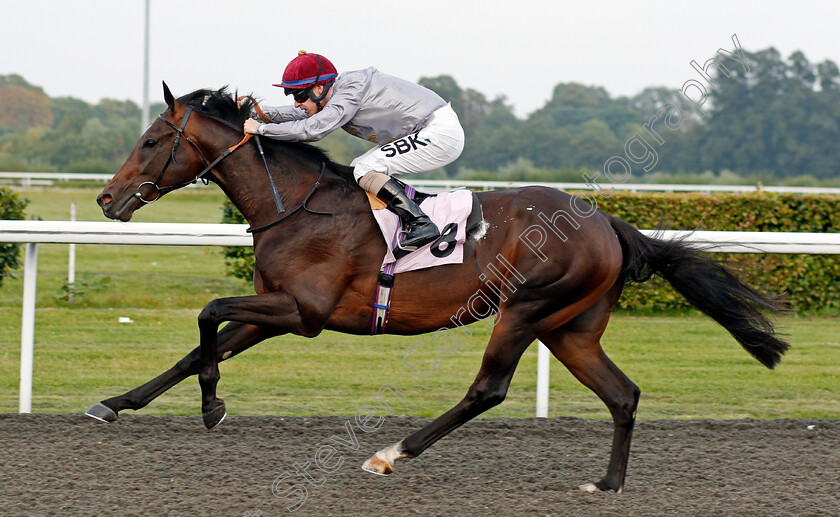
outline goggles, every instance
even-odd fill
[[[292,95],[295,101],[299,103],[304,103],[311,98],[310,97],[309,94],[311,90],[311,87],[307,88],[301,89],[295,89],[285,88],[285,95]]]

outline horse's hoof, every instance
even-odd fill
[[[588,483],[586,484],[578,486],[580,490],[591,493],[597,493],[601,491],[594,483]]]
[[[117,413],[102,403],[97,403],[85,412],[85,415],[100,421],[108,423],[116,421],[118,417]]]
[[[203,418],[204,424],[207,429],[212,429],[222,422],[226,416],[226,409],[224,403],[222,403],[214,409],[208,412],[203,413]]]
[[[394,472],[394,470],[391,464],[375,455],[363,463],[362,469],[373,474],[382,476],[386,476]]]
[[[618,494],[622,494],[622,488],[620,487],[616,490],[606,487],[602,488],[599,484],[591,483],[586,484],[578,486],[580,490],[591,493],[597,493],[602,492],[613,491]]]

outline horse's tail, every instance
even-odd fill
[[[657,273],[670,283],[672,287],[690,303],[727,329],[746,351],[771,370],[779,361],[790,345],[776,336],[773,325],[763,311],[777,314],[786,310],[783,297],[768,297],[742,282],[722,263],[706,256],[701,250],[692,247],[679,239],[668,241],[645,236],[630,224],[610,216],[610,222],[621,244],[623,255],[622,276],[636,282],[644,282]]]

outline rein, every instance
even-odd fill
[[[145,204],[149,204],[159,199],[165,194],[201,180],[205,185],[209,182],[203,177],[212,169],[233,152],[246,143],[253,137],[263,161],[268,177],[272,193],[278,213],[285,212],[277,187],[270,173],[264,151],[258,136],[247,132],[242,140],[226,150],[212,162],[208,161],[196,142],[184,134],[185,128],[194,107],[188,107],[180,125],[177,126],[160,114],[158,118],[174,129],[177,133],[170,155],[158,176],[154,181],[145,181],[138,186],[134,196]],[[198,152],[206,167],[195,176],[193,180],[160,188],[159,184],[171,162],[178,163],[175,154],[183,136]],[[294,215],[302,209],[310,214],[331,216],[331,213],[314,211],[305,206],[320,185],[326,171],[326,163],[322,162],[320,174],[312,188],[301,204],[288,214],[273,222],[255,229],[247,228],[246,233],[254,233],[261,232],[282,222]],[[146,184],[151,185],[157,194],[155,198],[150,200],[144,199],[140,190]],[[258,114],[264,121],[268,121],[267,117],[253,98],[249,96]],[[224,120],[212,118],[238,131],[237,127]],[[238,101],[246,97],[239,97]]]
[[[295,214],[302,209],[307,212],[314,215],[319,215],[332,216],[332,213],[314,211],[308,208],[306,204],[318,188],[323,177],[326,171],[326,163],[322,162],[321,172],[316,182],[302,203],[302,204],[288,214],[273,222],[255,229],[251,228],[246,229],[246,233],[256,233],[261,232],[281,223]]]
[[[262,145],[258,136],[254,135],[254,139],[256,143],[264,164],[268,177],[273,197],[278,213],[283,213],[285,210],[283,206],[275,183],[269,171],[269,169]],[[259,117],[265,122],[269,122],[268,118],[264,113],[255,99],[250,96],[241,96],[236,99],[237,103],[244,98],[249,98],[251,101]]]

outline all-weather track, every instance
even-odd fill
[[[401,460],[391,477],[372,476],[359,467],[377,449],[397,441],[429,421],[418,417],[388,417],[380,428],[367,434],[354,425],[353,416],[299,417],[260,417],[232,416],[212,432],[204,429],[200,418],[124,414],[114,424],[104,424],[76,414],[0,414],[0,480],[0,514],[13,516],[249,516],[314,515],[599,516],[723,515],[752,516],[840,516],[840,419],[730,420],[638,420],[624,494],[581,492],[576,485],[599,480],[608,458],[612,425],[610,421],[569,418],[531,419],[489,418],[469,422],[415,460]],[[315,467],[316,453],[326,445],[336,450],[326,463],[335,469],[326,473]],[[306,487],[306,500],[292,514],[288,509],[303,500],[298,485]]]

